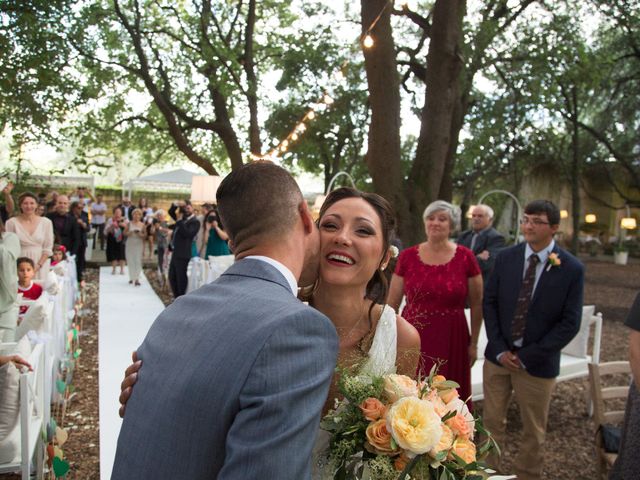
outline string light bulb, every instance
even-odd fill
[[[330,96],[331,95],[325,94],[323,98],[323,102],[327,105],[331,105],[334,103],[334,99]]]
[[[315,117],[315,112],[314,110],[310,110],[307,114],[306,116],[309,120],[313,120]]]
[[[297,133],[295,131],[293,134],[292,132],[291,139],[293,141],[297,141],[299,137]]]
[[[370,48],[374,45],[374,41],[373,37],[369,34],[367,34],[364,38],[362,43],[365,48]]]

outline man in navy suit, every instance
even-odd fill
[[[483,414],[485,426],[501,446],[510,440],[506,438],[506,413],[513,393],[519,406],[523,427],[523,433],[515,466],[518,480],[541,479],[543,463],[543,449],[550,399],[559,370],[561,349],[569,343],[579,330],[582,310],[584,271],[582,264],[573,256],[557,246],[553,238],[561,220],[559,210],[551,201],[537,200],[526,205],[521,227],[526,243],[507,248],[498,254],[493,272],[489,278],[484,298],[484,317],[488,339],[483,374],[484,405]],[[495,458],[489,458],[493,467],[500,470],[499,461]]]
[[[494,215],[493,209],[487,205],[480,204],[473,207],[471,220],[472,228],[461,233],[458,239],[457,243],[471,249],[475,255],[482,272],[483,282],[486,284],[489,275],[492,271],[497,253],[504,247],[505,241],[504,236],[492,227],[492,223]]]

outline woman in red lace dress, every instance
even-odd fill
[[[477,343],[482,321],[482,278],[479,266],[472,251],[449,240],[450,235],[459,227],[460,209],[446,202],[437,200],[429,205],[423,215],[427,240],[405,250],[400,254],[392,279],[388,303],[397,310],[404,294],[406,297],[406,305],[401,315],[416,327],[421,337],[421,370],[427,374],[435,362],[441,363],[439,371],[445,377],[460,383],[460,397],[465,400],[471,395],[471,368],[477,357]],[[468,329],[464,311],[467,302],[471,310],[471,335]]]

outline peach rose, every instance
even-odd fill
[[[447,411],[456,411],[464,417],[467,426],[469,431],[469,439],[473,440],[474,436],[475,428],[475,420],[472,413],[470,412],[467,404],[459,398],[455,398],[450,402],[446,405]]]
[[[453,457],[451,452],[456,454],[459,457],[466,463],[473,463],[476,459],[476,448],[475,444],[471,441],[467,439],[458,437],[454,442],[449,456],[451,460]]]
[[[408,397],[417,397],[418,393],[418,386],[416,381],[405,375],[391,374],[384,377],[384,392],[389,401],[393,403],[401,398]]]
[[[377,453],[388,455],[396,453],[398,450],[391,447],[391,435],[386,426],[386,420],[381,419],[371,423],[366,430],[366,437],[369,443]]]
[[[438,394],[437,390],[431,390],[424,398],[432,403],[437,414],[442,417],[449,411],[447,407],[443,401]]]
[[[433,388],[437,389],[438,393],[440,397],[444,403],[448,403],[454,399],[460,397],[456,388],[447,387],[440,385],[447,381],[445,377],[441,375],[435,375],[432,380],[432,384]]]
[[[374,421],[378,420],[384,416],[386,412],[386,408],[384,404],[377,399],[378,398],[369,397],[360,404],[359,406],[365,418],[370,421]]]
[[[454,441],[454,434],[452,430],[446,425],[442,425],[442,435],[438,444],[434,448],[429,451],[429,455],[434,459],[439,453],[443,451],[447,451],[451,448]]]
[[[454,432],[456,436],[461,437],[466,439],[470,439],[472,432],[466,418],[460,413],[456,413],[456,415],[450,418],[445,422],[448,427]]]

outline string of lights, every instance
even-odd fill
[[[311,103],[302,117],[288,134],[274,147],[266,153],[261,155],[251,154],[252,160],[267,159],[265,160],[277,161],[280,156],[289,150],[292,144],[299,140],[307,129],[307,123],[315,119],[317,114],[323,112],[333,104],[334,100],[330,93],[330,87],[328,86],[323,89],[321,97],[315,103]],[[372,31],[384,13],[386,9],[393,6],[395,0],[388,0],[368,28],[358,37],[358,41],[364,48],[369,49],[374,46],[375,40]],[[345,60],[340,67],[329,79],[339,84],[345,81],[344,72],[349,62]],[[407,8],[407,0],[399,0],[399,4],[402,9]]]

